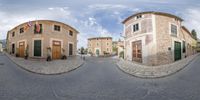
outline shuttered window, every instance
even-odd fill
[[[42,32],[42,24],[36,25],[35,23],[34,28],[34,33],[37,34],[41,34]]]
[[[20,33],[23,33],[24,31],[24,27],[20,28]]]
[[[171,25],[171,33],[173,36],[177,36],[177,26],[172,24]]]
[[[134,24],[133,27],[133,32],[139,31],[139,24],[137,23],[138,24]]]
[[[73,31],[69,30],[69,35],[72,36],[73,36]]]
[[[54,25],[54,30],[56,31],[60,31],[61,30],[59,25]]]

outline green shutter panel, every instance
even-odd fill
[[[176,42],[175,40],[174,47],[175,45],[174,50],[174,60],[176,61],[181,59],[181,43],[180,42]]]
[[[34,56],[42,57],[41,56],[41,40],[35,40],[34,43]]]

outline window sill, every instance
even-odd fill
[[[175,34],[171,34],[171,36],[176,37],[178,36]]]

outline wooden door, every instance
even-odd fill
[[[141,62],[142,64],[142,44],[141,40],[139,41],[132,42],[132,61]]]
[[[176,41],[174,43],[174,60],[176,61],[181,59],[181,43]]]
[[[69,55],[73,55],[73,44],[69,44]]]
[[[25,42],[19,42],[19,57],[24,57],[25,49]]]
[[[52,59],[60,59],[61,57],[61,42],[59,41],[53,41],[52,52]]]

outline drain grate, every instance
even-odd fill
[[[4,65],[4,63],[0,63],[0,65]]]

